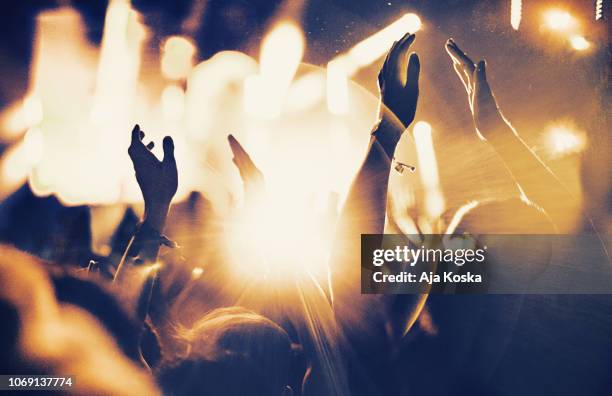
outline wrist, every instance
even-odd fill
[[[170,204],[161,203],[149,204],[145,203],[145,210],[144,214],[143,223],[152,229],[156,230],[161,233],[164,229],[167,217],[169,210]]]
[[[375,125],[371,134],[378,143],[383,149],[389,158],[393,158],[396,147],[404,130],[404,126],[395,118],[389,117],[383,115],[377,125]]]

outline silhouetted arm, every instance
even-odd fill
[[[567,210],[575,199],[552,172],[533,151],[529,148],[499,109],[497,102],[487,81],[486,72],[486,62],[482,60],[475,64],[457,45],[453,40],[449,39],[446,45],[446,49],[452,60],[455,70],[460,78],[468,94],[469,104],[478,136],[489,144],[495,150],[526,197],[546,210],[556,224],[563,224],[567,216]]]
[[[143,221],[139,226],[137,231],[128,246],[115,275],[115,279],[119,278],[125,270],[126,261],[137,261],[141,263],[152,263],[157,260],[159,249],[162,244],[172,244],[162,235],[171,201],[178,188],[178,175],[174,153],[174,144],[171,137],[166,136],[163,141],[164,158],[160,162],[150,150],[154,147],[153,141],[146,145],[143,142],[144,134],[137,124],[132,131],[131,143],[128,152],[133,163],[136,178],[142,193],[145,205],[145,211]]]
[[[359,274],[359,251],[361,234],[380,234],[384,231],[389,175],[396,146],[407,126],[414,120],[419,92],[418,83],[420,68],[419,58],[415,53],[408,55],[409,48],[415,38],[414,34],[407,34],[392,47],[379,74],[378,80],[381,93],[381,100],[379,112],[379,123],[374,127],[365,158],[351,186],[339,219],[336,244],[332,262],[332,272],[338,271],[343,273],[347,271],[355,276]]]

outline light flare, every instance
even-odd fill
[[[602,18],[603,14],[603,0],[598,0],[596,1],[595,16],[595,20],[599,20]]]
[[[404,35],[409,32],[414,33],[420,29],[422,25],[421,20],[418,15],[411,13],[407,13],[397,20],[371,36],[357,44],[347,52],[334,59],[345,63],[347,76],[352,76],[359,70],[371,64],[388,52],[394,41],[398,40]]]
[[[348,77],[345,63],[340,60],[333,60],[328,63],[327,68],[327,107],[332,114],[340,115],[348,113],[349,102],[348,91]]]
[[[264,195],[257,203],[248,203],[230,224],[226,234],[226,239],[232,262],[235,268],[233,272],[236,276],[251,279],[263,279],[270,282],[291,286],[294,280],[298,280],[313,276],[318,279],[325,279],[327,267],[326,263],[327,253],[326,245],[322,238],[321,226],[323,217],[315,212],[313,205],[273,193]]]
[[[562,124],[556,124],[548,128],[544,135],[544,146],[549,155],[554,158],[562,157],[568,155],[582,152],[586,146],[586,136],[584,132],[577,130],[571,126]]]
[[[574,49],[578,51],[582,51],[587,50],[591,46],[590,42],[580,35],[572,35],[569,40],[572,47]]]
[[[514,30],[518,30],[521,22],[522,16],[522,0],[511,0],[511,26],[512,26]]]
[[[185,79],[194,66],[194,59],[196,52],[196,48],[193,42],[188,38],[180,36],[170,36],[165,42],[163,46],[161,62],[161,71],[163,76],[168,79],[174,80]]]
[[[259,66],[259,74],[250,76],[245,82],[244,93],[245,112],[250,115],[261,118],[270,119],[278,117],[282,109],[287,91],[301,62],[305,45],[303,31],[292,21],[281,21],[275,25],[263,40],[260,53]]]
[[[572,15],[568,12],[563,10],[557,9],[553,9],[548,11],[544,14],[544,20],[545,24],[549,29],[557,31],[567,31],[571,29],[576,26],[576,21]]]
[[[25,181],[32,170],[40,161],[42,157],[44,146],[43,135],[40,129],[36,127],[32,127],[26,133],[21,142],[10,148],[6,154],[4,154],[0,163],[1,173],[3,183],[0,189],[0,198],[4,198],[10,192],[12,186],[22,183]]]
[[[185,94],[182,88],[176,85],[167,85],[162,92],[161,100],[162,112],[164,117],[167,121],[174,122],[180,121],[183,117],[185,106]]]

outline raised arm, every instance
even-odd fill
[[[486,63],[483,59],[476,64],[461,50],[453,40],[449,39],[446,44],[446,49],[453,62],[455,70],[466,90],[471,111],[478,136],[489,144],[497,153],[518,185],[520,193],[533,202],[545,209],[555,224],[563,228],[567,227],[568,210],[577,206],[578,202],[570,193],[561,182],[521,138],[517,132],[501,112],[487,80],[486,71]]]
[[[424,300],[420,295],[408,296],[402,303],[403,315],[396,315],[392,322],[388,314],[394,296],[365,295],[361,294],[360,250],[362,234],[382,234],[384,230],[387,202],[388,181],[395,149],[405,129],[414,120],[419,92],[418,83],[420,68],[419,57],[415,54],[408,55],[409,48],[416,36],[408,34],[393,45],[380,72],[378,81],[381,94],[379,121],[374,127],[365,158],[352,184],[340,217],[330,263],[335,317],[351,348],[363,356],[380,356],[390,352],[394,342],[411,326]]]
[[[394,44],[389,52],[378,77],[381,99],[379,106],[379,121],[374,127],[365,158],[352,184],[344,206],[340,215],[335,248],[332,272],[337,271],[359,273],[359,251],[361,234],[381,234],[384,229],[389,175],[396,146],[408,125],[414,120],[419,92],[418,83],[420,64],[418,56],[414,53],[408,55],[408,51],[415,38],[415,34],[406,34],[403,38]]]
[[[228,137],[228,141],[233,155],[233,161],[239,171],[244,187],[245,199],[250,202],[257,199],[265,190],[265,182],[263,174],[257,167],[250,156],[234,136],[230,134]]]
[[[171,137],[166,136],[163,141],[164,158],[160,162],[151,151],[155,144],[151,142],[146,145],[143,143],[144,133],[137,124],[132,131],[131,143],[127,151],[133,163],[136,178],[143,196],[145,207],[144,219],[130,242],[122,260],[115,274],[115,279],[119,278],[125,269],[126,261],[137,261],[141,263],[154,263],[157,259],[161,244],[171,244],[163,235],[163,232],[171,201],[178,188],[178,175],[174,151],[174,144]]]

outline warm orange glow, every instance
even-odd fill
[[[544,135],[544,143],[547,151],[551,157],[560,157],[565,155],[578,153],[584,150],[586,146],[586,136],[582,131],[578,131],[568,124],[555,124],[548,128]]]
[[[345,62],[346,71],[349,76],[352,75],[360,69],[371,64],[385,54],[389,49],[394,41],[398,40],[405,34],[409,32],[414,33],[421,29],[421,21],[417,14],[409,13],[404,15],[399,19],[356,45],[346,53],[336,58],[337,61]]]
[[[432,139],[431,126],[427,122],[419,121],[414,125],[413,132],[417,152],[418,164],[417,168],[421,178],[425,191],[426,211],[430,219],[434,219],[441,215],[444,209],[444,200],[440,186],[438,170],[438,165]]]
[[[552,30],[561,31],[566,31],[570,29],[575,26],[576,22],[572,15],[565,11],[557,9],[553,9],[548,11],[544,15],[544,21],[547,27]]]
[[[196,267],[192,269],[192,277],[194,278],[198,278],[202,275],[204,271],[203,268],[199,267]]]
[[[573,48],[578,51],[582,51],[588,49],[591,45],[589,41],[586,40],[583,36],[579,35],[574,35],[570,37],[570,43]]]
[[[320,215],[316,213],[313,206],[297,203],[291,195],[268,194],[264,196],[260,202],[247,207],[236,216],[227,233],[227,242],[232,258],[231,262],[236,266],[235,275],[249,278],[285,282],[308,276],[322,277],[326,275],[326,262],[327,256],[326,245],[322,238],[324,224],[317,220]]]

